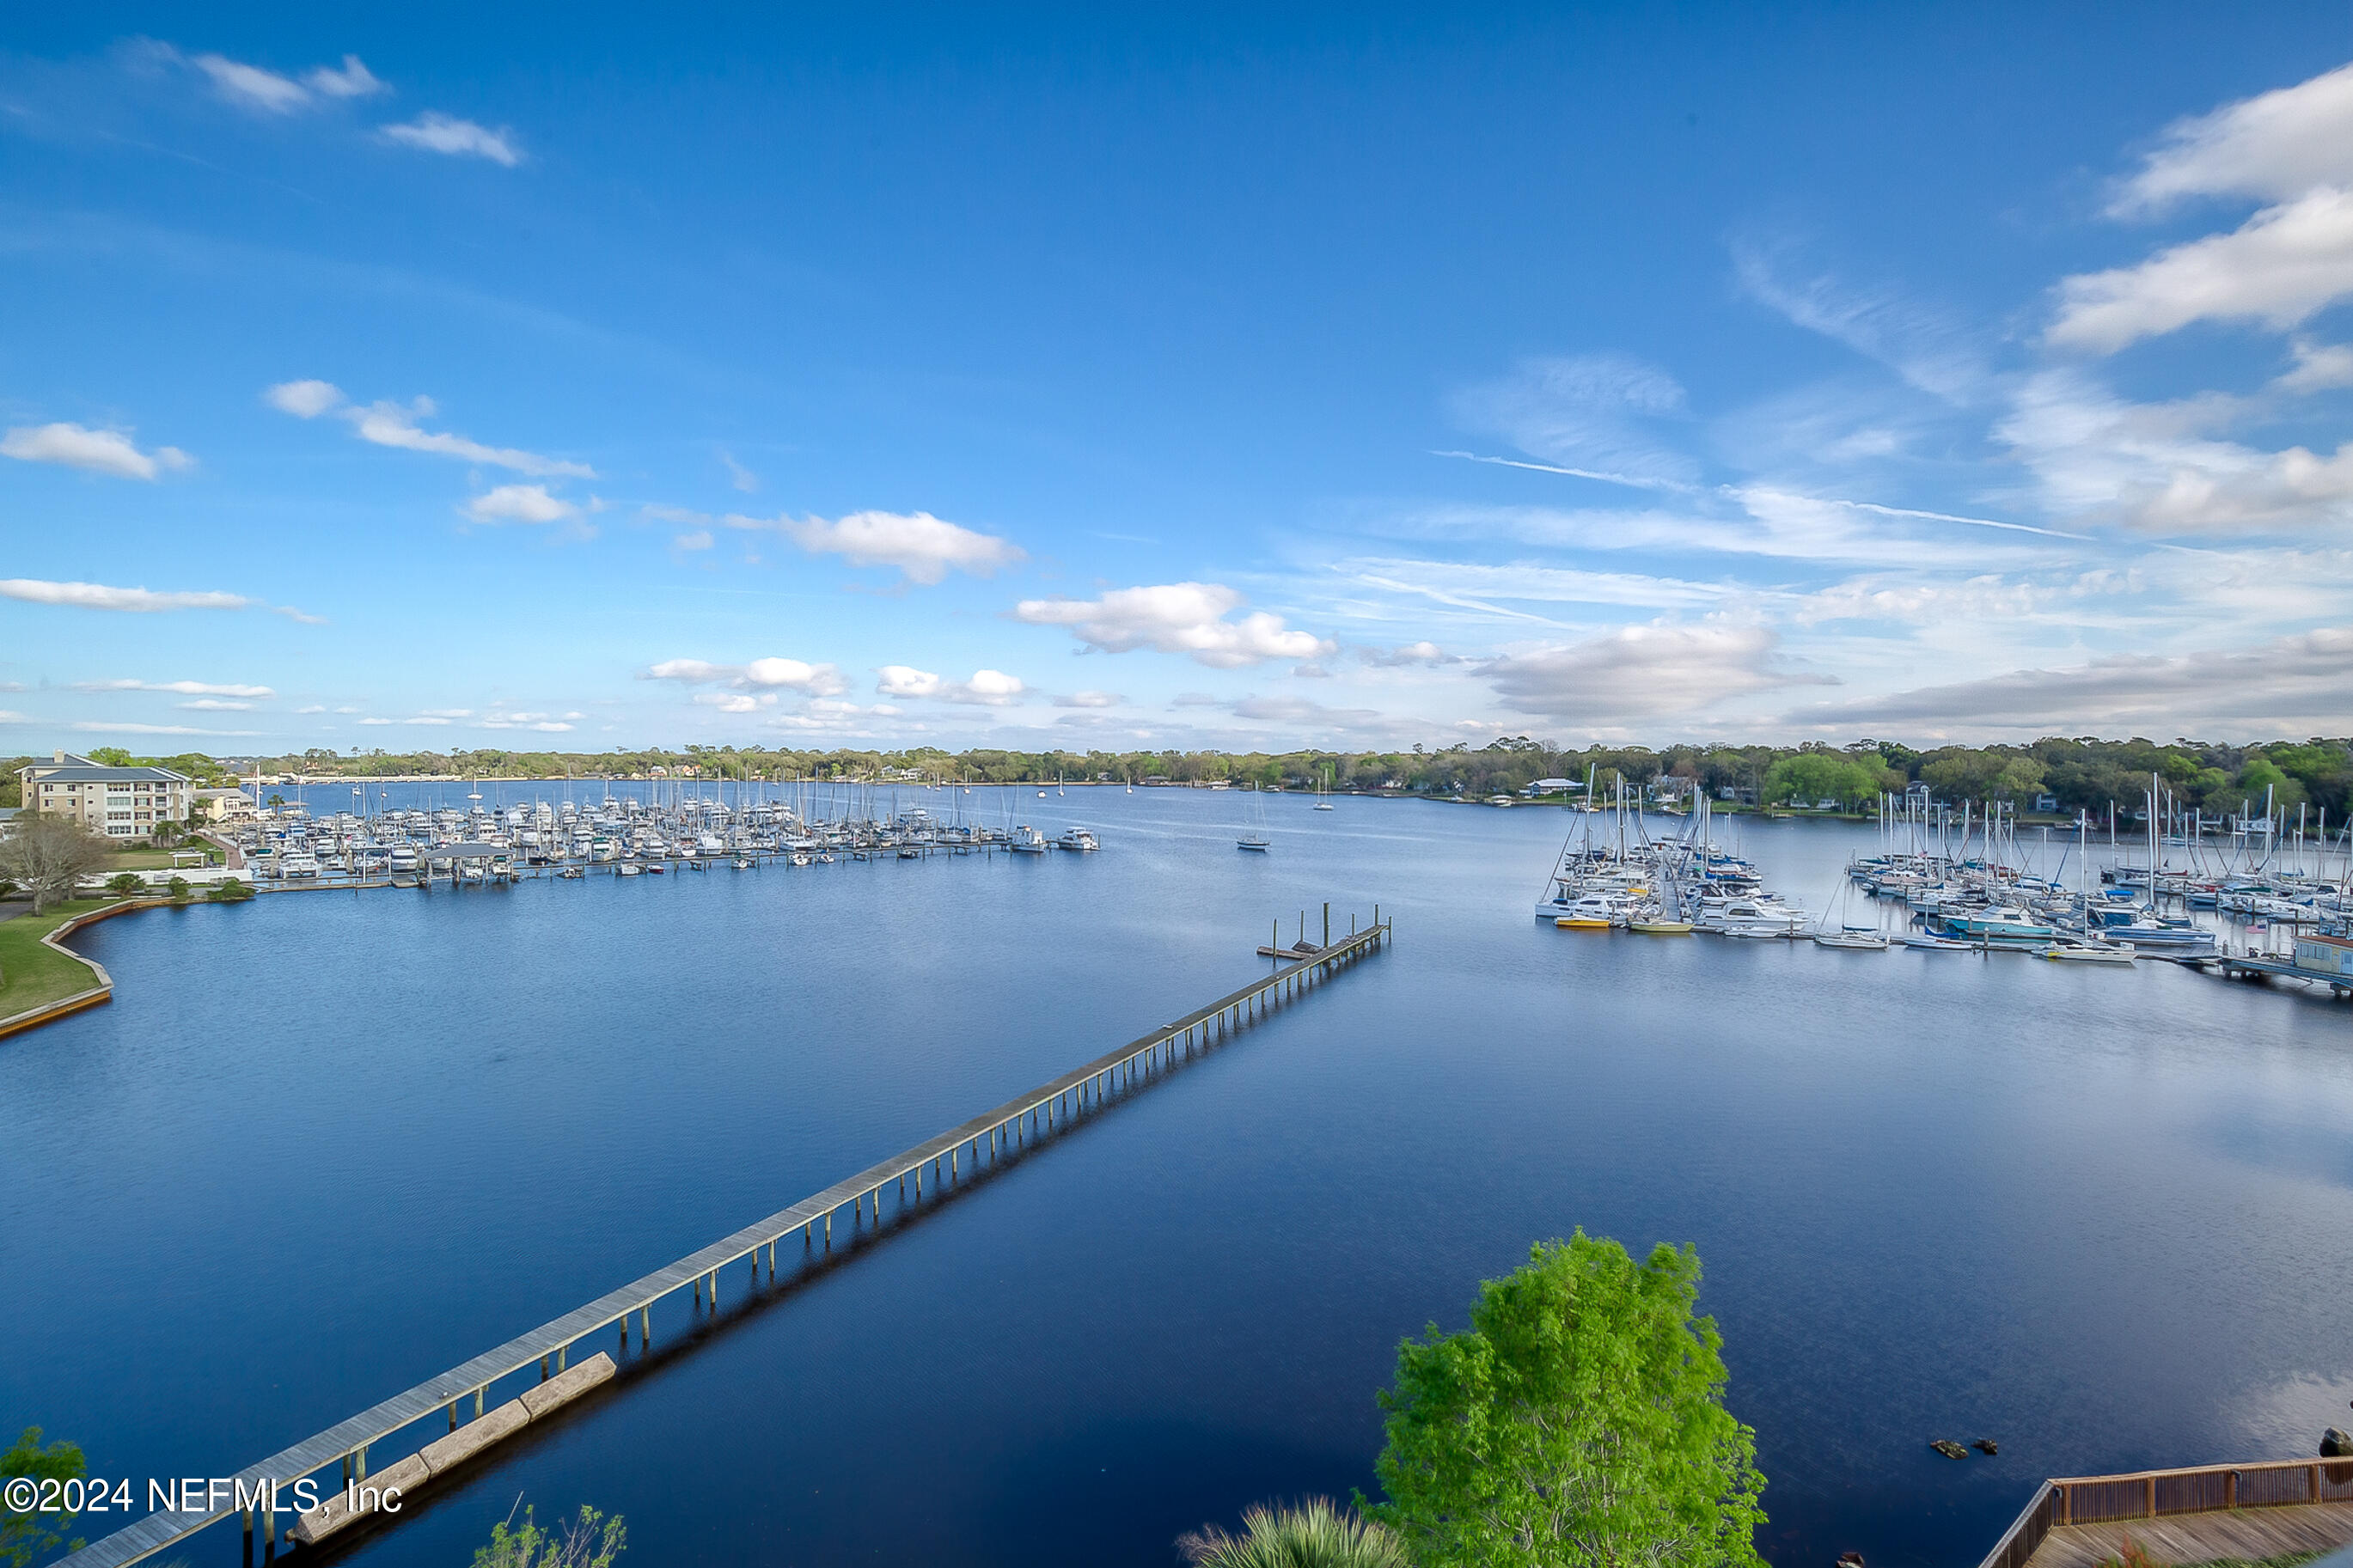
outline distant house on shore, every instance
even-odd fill
[[[170,769],[153,766],[112,767],[58,749],[50,763],[35,763],[19,769],[23,808],[67,817],[102,836],[120,838],[146,838],[165,821],[186,826],[193,811],[195,790],[193,780]]]
[[[257,809],[253,798],[241,788],[200,788],[194,791],[195,805],[206,821],[216,824],[254,820]]]

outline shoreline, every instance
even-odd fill
[[[39,944],[90,971],[97,984],[0,1017],[0,1037],[6,1037],[111,1000],[115,984],[102,964],[65,946],[64,940],[90,924],[143,909],[174,907],[170,899],[132,898],[118,900],[69,916],[37,939]],[[34,919],[38,917],[21,915],[16,919]]]

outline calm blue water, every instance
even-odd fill
[[[2000,956],[1835,953],[1800,945],[1570,935],[1529,918],[1564,822],[1555,812],[1270,797],[1271,857],[1237,855],[1233,796],[1075,790],[1039,822],[1093,826],[1103,854],[871,863],[431,892],[309,893],[126,918],[84,939],[121,987],[113,1005],[0,1044],[0,1429],[39,1422],[111,1476],[224,1475],[1242,983],[1271,921],[1321,906],[1395,915],[1395,948],[1210,1058],[642,1373],[581,1417],[554,1424],[345,1557],[384,1565],[462,1563],[521,1495],[545,1517],[587,1501],[628,1517],[633,1563],[1172,1563],[1175,1535],[1261,1499],[1371,1486],[1381,1387],[1401,1336],[1464,1321],[1476,1285],[1568,1229],[1699,1246],[1741,1416],[1757,1427],[1775,1563],[1974,1563],[2042,1476],[2307,1453],[2353,1394],[2353,1009],[2151,964],[2119,973]],[[1820,824],[1751,826],[1743,847],[1811,903],[1862,835]],[[1927,1439],[1999,1437],[1999,1459],[1942,1460]],[[197,1566],[237,1559],[227,1527],[184,1552]],[[684,1305],[655,1319],[658,1352],[685,1338]]]

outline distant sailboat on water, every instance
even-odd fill
[[[1262,805],[1256,798],[1256,791],[1244,795],[1244,821],[1242,829],[1237,839],[1237,849],[1244,851],[1265,853],[1271,850],[1271,843],[1264,829]]]

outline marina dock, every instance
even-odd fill
[[[1376,910],[1370,925],[1298,961],[1277,960],[1269,974],[981,1114],[892,1156],[237,1472],[234,1481],[249,1498],[336,1467],[336,1489],[368,1480],[370,1450],[418,1424],[447,1421],[438,1438],[499,1411],[490,1392],[503,1380],[538,1372],[532,1387],[564,1374],[581,1342],[618,1330],[618,1349],[626,1365],[634,1318],[640,1355],[651,1349],[653,1305],[680,1291],[691,1291],[698,1321],[716,1310],[723,1277],[749,1267],[746,1292],[778,1279],[780,1252],[797,1234],[804,1246],[795,1263],[822,1260],[840,1243],[880,1237],[888,1217],[914,1214],[924,1202],[927,1174],[934,1202],[1066,1129],[1143,1089],[1283,1005],[1297,1001],[1387,945],[1392,931]],[[65,1557],[76,1568],[112,1568],[142,1561],[229,1517],[242,1517],[250,1554],[258,1510],[208,1499],[206,1508],[155,1512]],[[258,1513],[265,1553],[277,1549],[278,1519],[266,1508]],[[413,1474],[410,1456],[395,1463]]]

